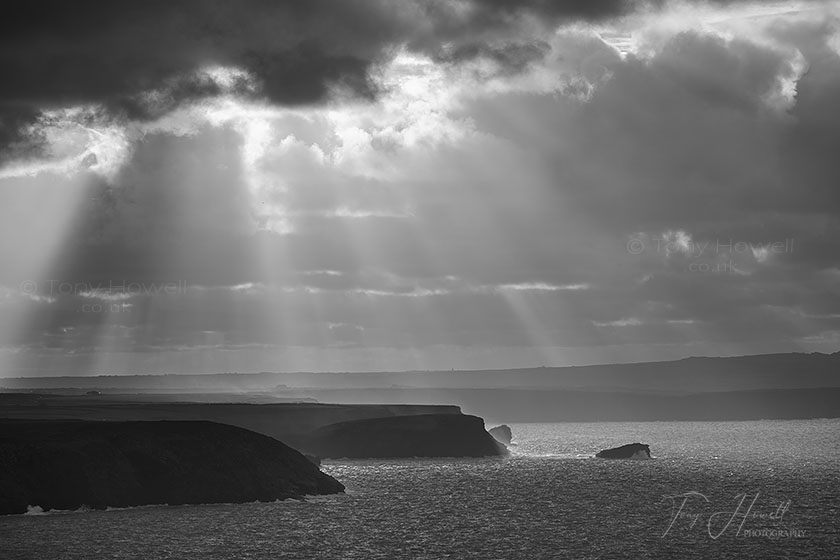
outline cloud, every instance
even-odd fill
[[[54,167],[3,176],[0,200],[0,280],[14,293],[24,280],[81,282],[88,291],[8,299],[18,328],[0,327],[1,343],[50,356],[63,348],[96,354],[204,351],[207,358],[236,355],[241,369],[264,367],[266,357],[304,349],[348,350],[347,357],[389,360],[382,367],[417,367],[468,354],[484,365],[532,350],[535,362],[558,363],[584,348],[589,361],[785,349],[826,349],[839,325],[837,157],[840,71],[835,20],[828,16],[778,16],[750,21],[749,34],[658,26],[668,13],[622,3],[473,2],[384,5],[259,5],[267,11],[283,9],[307,40],[272,37],[267,24],[209,2],[187,26],[200,31],[180,36],[179,8],[151,3],[162,46],[152,45],[147,76],[142,64],[65,97],[31,96],[31,107],[81,101],[104,104],[76,110],[51,109],[36,116]],[[88,33],[92,44],[102,44],[117,13],[89,13],[85,7],[64,33]],[[634,23],[644,49],[622,53],[601,37],[621,13]],[[126,295],[99,287],[109,281],[185,282],[184,293]],[[55,33],[38,38],[44,53],[66,39],[82,48],[86,41]],[[80,312],[85,303],[122,304],[133,307],[106,313]],[[319,369],[335,363],[312,352],[301,367]],[[128,38],[152,16],[137,15],[139,23],[121,23]],[[178,59],[159,66],[152,59],[174,48]],[[194,39],[211,30],[221,39],[209,45]],[[361,33],[337,22],[361,20],[368,13]],[[648,40],[646,21],[660,36]],[[287,77],[303,71],[300,83]]]
[[[365,2],[243,0],[235,3],[217,0],[122,2],[93,1],[79,7],[57,0],[41,0],[8,8],[0,25],[0,153],[7,159],[31,153],[39,147],[38,115],[44,110],[86,105],[101,107],[110,119],[154,120],[184,105],[225,94],[265,100],[280,106],[319,104],[331,97],[347,95],[369,100],[380,93],[372,74],[378,65],[389,60],[399,48],[452,61],[490,58],[508,72],[516,72],[547,54],[543,35],[550,35],[559,24],[577,21],[600,21],[649,7],[651,3],[623,0],[602,2],[465,0],[461,2]],[[205,69],[218,67],[236,70],[238,79],[225,81]]]

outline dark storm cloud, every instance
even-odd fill
[[[515,29],[523,18],[532,16],[547,28],[563,20],[595,20],[620,15],[649,3],[624,0],[593,2],[570,0],[557,2],[476,0],[465,10],[442,0],[429,2],[249,0],[234,2],[210,0],[87,1],[79,4],[57,0],[5,3],[0,33],[0,149],[37,143],[38,138],[21,136],[26,126],[37,122],[38,110],[80,104],[102,104],[113,115],[135,119],[155,118],[188,101],[219,94],[219,85],[210,78],[192,75],[200,67],[214,64],[242,68],[257,79],[256,89],[244,82],[232,85],[233,93],[261,96],[277,104],[301,104],[322,102],[334,83],[363,98],[372,98],[377,90],[369,75],[370,66],[388,56],[394,47],[403,45],[437,55],[446,42],[454,59],[488,55],[513,72],[545,53],[540,43],[519,44],[504,40],[505,31]],[[155,90],[160,93],[151,100],[141,94]]]
[[[571,18],[585,20],[598,20],[625,14],[641,6],[663,3],[661,1],[653,2],[638,0],[603,0],[594,2],[590,0],[567,0],[563,1],[545,0],[476,0],[475,4],[482,12],[482,19],[500,18],[509,17],[514,14],[531,13],[544,17],[554,17]]]
[[[369,95],[371,88],[365,72],[376,50],[367,50],[360,40],[345,46],[331,37],[329,26],[318,23],[318,18],[337,12],[323,3],[164,1],[138,2],[86,2],[80,5],[47,1],[22,4],[6,10],[0,29],[0,105],[10,128],[32,114],[33,108],[59,107],[81,103],[102,103],[113,112],[132,118],[153,118],[188,100],[219,94],[219,86],[208,78],[194,77],[190,74],[205,65],[233,65],[250,71],[262,81],[260,94],[274,102],[288,104],[316,102],[324,98],[329,83],[341,82],[358,93]],[[164,99],[150,102],[139,95],[160,88],[166,89]],[[245,84],[234,84],[234,90],[245,90]],[[333,18],[334,27],[342,24]]]

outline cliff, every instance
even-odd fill
[[[485,431],[483,419],[475,416],[456,414],[431,414],[427,415],[395,416],[343,422],[325,426],[314,431],[303,445],[307,450],[321,457],[334,458],[433,457],[476,457],[506,455],[508,450]]]
[[[355,452],[338,453],[337,449],[345,449],[345,443],[333,450],[331,442],[338,441],[326,436],[330,426],[355,425],[357,430],[367,427],[388,432],[377,451],[377,457],[420,456],[470,456],[499,454],[499,448],[487,444],[491,436],[484,430],[483,419],[464,416],[458,406],[438,405],[364,405],[297,403],[255,404],[231,403],[187,403],[121,402],[112,397],[106,402],[95,402],[89,397],[76,398],[46,395],[31,395],[28,400],[16,395],[0,395],[0,417],[28,420],[107,420],[112,421],[203,420],[236,426],[268,436],[311,456],[313,463],[320,457],[364,457],[364,450],[373,448],[366,443]],[[415,416],[437,419],[413,422],[405,419]],[[379,431],[367,437],[358,436],[356,441],[379,437]],[[456,431],[446,434],[447,426],[457,427]],[[387,418],[404,419],[387,422]],[[366,424],[351,424],[371,420]],[[392,444],[394,450],[385,449]]]
[[[201,421],[117,422],[0,420],[0,514],[24,513],[29,505],[50,509],[76,509],[85,504],[91,508],[122,507],[155,504],[235,503],[273,500],[342,492],[344,488],[339,482],[325,474],[299,452],[272,438],[237,427]]]
[[[232,402],[226,403],[212,403],[192,402],[166,403],[150,401],[122,400],[123,396],[95,397],[74,397],[38,394],[0,394],[0,418],[62,420],[66,419],[126,421],[173,420],[204,420],[232,425],[263,434],[296,447],[293,442],[300,436],[306,436],[320,427],[341,422],[391,416],[405,416],[417,414],[462,414],[458,406],[438,405],[373,405],[294,403],[252,404]],[[143,398],[154,399],[154,394]]]

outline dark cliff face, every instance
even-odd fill
[[[507,449],[486,432],[482,418],[467,415],[445,414],[399,416],[369,419],[338,423],[315,430],[306,443],[307,449],[322,457],[334,458],[397,457],[474,457],[506,455]]]
[[[638,443],[632,443],[615,448],[603,450],[596,454],[596,457],[608,459],[624,459],[633,458],[637,453],[641,453],[643,458],[651,458],[649,445]]]
[[[4,421],[0,422],[0,514],[24,513],[28,504],[45,509],[76,509],[83,505],[95,508],[164,504],[231,503],[296,498],[306,495],[337,493],[345,489],[339,482],[323,473],[299,452],[272,438],[232,426],[202,421],[111,422],[63,421]]]

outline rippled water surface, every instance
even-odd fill
[[[331,558],[477,558],[481,559],[592,558],[840,558],[840,420],[701,423],[671,423],[513,424],[515,450],[510,458],[488,459],[330,461],[322,468],[348,486],[347,494],[278,503],[134,508],[122,510],[0,517],[0,558]],[[591,458],[598,449],[638,441],[650,444],[656,461],[609,461]]]

